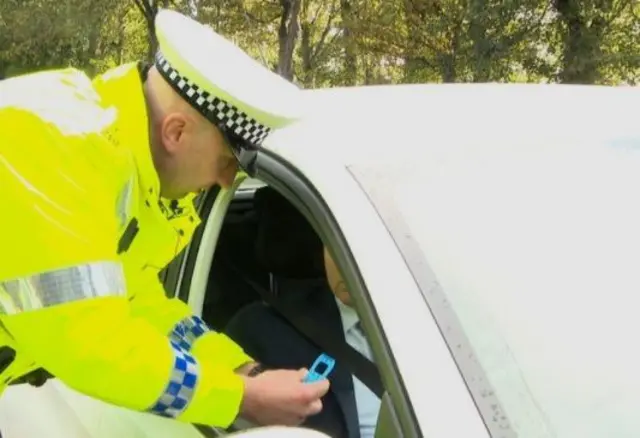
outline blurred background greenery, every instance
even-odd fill
[[[234,41],[279,74],[307,88],[346,85],[429,82],[551,82],[595,84],[637,84],[640,80],[640,2],[635,0],[231,0],[0,0],[0,78],[24,72],[73,65],[93,75],[120,63],[149,57],[155,50],[153,20],[158,8],[171,8],[193,16]]]

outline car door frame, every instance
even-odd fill
[[[377,436],[430,437],[464,436],[468,438],[487,438],[489,432],[451,353],[450,349],[433,316],[418,284],[397,245],[375,207],[346,165],[323,154],[321,149],[296,148],[283,143],[271,145],[273,149],[261,151],[256,160],[257,177],[281,193],[306,217],[325,243],[330,247],[358,310],[386,389],[379,420],[379,428],[395,424],[397,433],[384,435],[379,430]]]
[[[304,215],[330,248],[352,294],[387,390],[383,397],[376,436],[394,436],[411,438],[424,436],[437,437],[452,436],[450,432],[471,431],[466,438],[488,437],[487,431],[460,376],[454,361],[431,316],[420,291],[396,245],[361,188],[351,214],[367,215],[368,222],[377,222],[373,245],[380,248],[380,253],[373,255],[389,269],[387,276],[371,268],[371,260],[366,261],[368,266],[363,272],[356,260],[369,257],[371,238],[363,242],[362,231],[354,232],[353,223],[345,223],[345,213],[341,212],[339,220],[318,190],[300,170],[277,153],[262,149],[256,159],[256,172],[251,176],[264,182],[282,194]],[[191,304],[195,314],[201,314],[203,298],[192,295],[203,295],[205,287],[189,282],[195,269],[200,278],[197,282],[207,281],[213,254],[212,247],[217,239],[222,218],[234,194],[234,190],[222,190],[215,196],[205,196],[201,210],[204,223],[174,269],[179,269],[178,296]],[[415,312],[409,318],[418,318],[416,326],[424,325],[422,319],[431,320],[428,328],[431,332],[429,347],[416,346],[417,354],[407,349],[407,333],[401,333],[396,329],[388,340],[390,326],[397,327],[403,315],[394,315],[379,306],[386,306],[383,298],[394,285],[403,292],[403,300],[419,298],[410,305],[403,304],[405,312]],[[358,184],[344,167],[341,175],[351,178],[352,187]],[[199,244],[205,234],[209,236],[206,250]],[[437,395],[424,393],[423,388],[433,389]],[[386,331],[376,308],[382,310]],[[427,349],[436,356],[428,358],[425,353]],[[238,187],[244,178],[240,177],[233,186]],[[456,402],[441,403],[444,397]],[[466,427],[455,426],[461,422],[470,425]],[[394,278],[392,286],[385,277]],[[446,412],[438,405],[447,405]],[[371,296],[370,291],[375,291],[376,298]],[[205,257],[204,250],[212,253]]]
[[[167,269],[166,279],[170,279],[173,284],[166,282],[165,287],[175,296],[189,304],[195,314],[202,315],[204,295],[212,261],[215,253],[215,247],[220,231],[225,213],[237,190],[246,179],[247,174],[239,174],[236,178],[232,187],[207,193],[198,209],[203,221],[186,250]],[[404,415],[398,413],[397,403],[387,390],[381,401],[381,407],[378,421],[377,436],[392,436],[412,438],[422,436],[419,431],[418,423],[411,412],[410,404],[405,393],[404,402]],[[400,377],[395,372],[387,373],[394,382],[392,387],[397,388],[396,394],[403,389]],[[379,342],[386,343],[383,332],[379,332]],[[405,416],[404,426],[400,421]],[[202,245],[201,241],[207,241],[207,245]],[[391,360],[393,360],[387,353],[383,353]],[[199,272],[194,277],[193,272]]]
[[[196,209],[202,222],[195,231],[191,240],[183,252],[176,257],[163,271],[161,277],[167,296],[179,298],[190,306],[195,315],[201,316],[203,309],[206,284],[201,283],[207,281],[217,242],[229,204],[238,196],[247,196],[253,193],[256,187],[248,187],[243,190],[242,184],[251,179],[246,173],[240,172],[236,177],[232,186],[227,189],[215,186],[203,193],[196,205]],[[198,276],[198,281],[193,283],[193,274],[197,260],[199,265],[204,265],[202,274]],[[212,243],[206,247],[212,247],[213,251],[207,252],[201,245],[202,240],[208,240]],[[198,259],[204,257],[204,262]]]

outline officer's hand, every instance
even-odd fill
[[[311,383],[302,382],[307,373],[306,369],[296,370],[280,370],[266,371],[255,377],[243,377],[245,384],[245,390],[240,414],[246,419],[259,425],[286,425],[293,426],[302,423],[306,417],[319,413],[322,409],[322,404],[320,398],[326,394],[329,388],[328,380]]]

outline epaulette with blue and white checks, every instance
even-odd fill
[[[230,103],[204,90],[193,81],[186,77],[170,64],[161,52],[157,52],[155,63],[157,69],[163,77],[174,89],[185,100],[202,115],[217,126],[232,138],[238,138],[253,146],[260,146],[272,130],[248,115]]]

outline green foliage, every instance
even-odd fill
[[[94,74],[121,63],[143,59],[153,52],[153,16],[159,7],[170,7],[192,15],[234,41],[257,59],[274,70],[284,61],[281,56],[290,56],[296,82],[305,87],[322,87],[364,84],[443,81],[448,82],[573,82],[611,84],[637,84],[640,80],[640,3],[630,0],[258,0],[0,0],[0,77],[41,69],[74,66]],[[278,33],[286,6],[296,4],[299,14],[286,18],[294,31],[284,35]],[[283,44],[294,48],[293,52],[281,49]]]
[[[99,58],[103,51],[108,51],[108,39],[103,38],[111,31],[105,26],[112,13],[116,12],[119,0],[103,0],[99,2],[88,0],[1,0],[0,5],[0,64],[6,69],[11,68],[17,72],[49,68],[57,68],[73,65],[92,70],[94,59]]]

